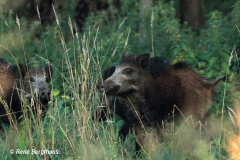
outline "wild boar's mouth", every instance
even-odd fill
[[[48,105],[48,104],[50,100],[50,98],[45,99],[41,99],[40,97],[40,101],[42,105]]]
[[[121,92],[118,93],[117,96],[121,96],[122,97],[127,96],[135,92],[137,90],[133,89],[131,89]]]
[[[116,83],[111,80],[105,80],[103,83],[97,86],[99,91],[102,93],[104,93],[104,92],[108,95],[116,95],[120,88],[120,86],[116,84]]]
[[[116,85],[116,86],[107,87],[106,89],[106,86],[104,90],[107,95],[116,95],[119,90],[120,86]]]
[[[51,99],[50,92],[49,95],[41,96],[40,94],[39,98],[42,105],[48,105],[48,104]]]
[[[35,93],[33,97],[31,94],[28,94],[25,96],[29,101],[30,99],[31,101],[32,97],[35,102],[39,101],[42,105],[49,105],[47,104],[51,101],[51,97],[50,96],[43,98],[36,96],[36,95]]]
[[[122,97],[127,96],[130,94],[134,93],[136,90],[132,88],[132,89],[125,90],[121,90],[120,87],[121,86],[114,86],[114,87],[107,90],[105,90],[105,92],[107,95],[111,95],[122,96]]]
[[[113,81],[108,79],[109,80],[105,80],[102,84],[98,85],[97,86],[98,90],[102,93],[106,93],[108,95],[122,96],[126,96],[136,91],[136,89],[134,88],[127,87],[127,88],[117,84]]]

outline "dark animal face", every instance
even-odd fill
[[[139,90],[139,87],[144,84],[144,80],[148,75],[146,71],[147,66],[148,68],[149,62],[149,54],[145,54],[147,53],[137,56],[126,56],[128,57],[123,56],[121,62],[116,68],[113,74],[102,83],[99,88],[101,92],[106,92],[106,94],[111,95],[126,95],[134,92]]]
[[[39,99],[42,105],[47,105],[50,100],[51,94],[51,90],[49,84],[52,74],[52,68],[50,64],[48,64],[43,68],[29,68],[24,79],[24,90],[28,99],[34,98],[34,100]]]

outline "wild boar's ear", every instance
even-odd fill
[[[106,70],[105,71],[103,75],[103,79],[105,80],[111,76],[115,71],[115,68],[117,67],[113,66],[111,67]]]
[[[48,62],[44,68],[45,72],[45,73],[49,75],[50,79],[51,78],[53,73],[52,69],[52,65],[49,63]]]
[[[8,64],[4,59],[0,58],[0,63]]]
[[[18,67],[21,73],[22,78],[24,78],[27,72],[27,70],[28,70],[26,65],[24,64],[18,64]]]
[[[27,72],[27,66],[23,64],[20,64],[16,65],[10,66],[10,69],[12,70],[12,74],[13,72],[17,78],[24,78]]]
[[[149,64],[149,60],[150,54],[148,53],[144,53],[136,57],[136,62],[142,66],[143,68],[147,68]]]

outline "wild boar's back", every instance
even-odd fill
[[[207,79],[201,75],[195,72],[188,66],[184,63],[180,62],[173,65],[174,70],[176,75],[180,76],[180,80],[182,85],[183,95],[183,99],[179,105],[179,109],[180,108],[182,113],[184,113],[185,118],[187,118],[192,115],[195,120],[203,120],[209,116],[209,110],[211,107],[213,103],[214,97],[214,91],[215,87],[220,81],[225,80],[225,77],[220,78],[213,82],[211,82]]]
[[[4,105],[6,106],[6,105],[14,112],[21,110],[21,105],[20,100],[18,95],[18,91],[16,89],[20,84],[21,79],[25,76],[26,68],[26,66],[22,64],[14,65],[12,66],[2,59],[0,59],[0,112],[1,118],[0,116],[0,121],[5,123],[9,123],[8,117],[6,115],[6,111]]]

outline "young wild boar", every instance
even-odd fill
[[[145,53],[146,54],[139,55],[123,56],[119,65],[115,69],[114,73],[109,77],[100,85],[99,90],[106,93],[110,97],[116,97],[120,104],[114,108],[117,112],[118,107],[122,107],[121,112],[116,113],[126,121],[126,126],[124,126],[120,129],[126,130],[132,128],[135,135],[136,143],[136,151],[140,150],[145,138],[146,127],[152,129],[158,132],[162,125],[162,122],[166,121],[172,113],[174,106],[178,106],[174,113],[174,119],[177,120],[184,116],[186,117],[192,116],[194,120],[204,120],[208,116],[208,111],[212,104],[214,96],[213,94],[214,88],[223,78],[218,79],[214,82],[209,82],[207,79],[196,73],[183,63],[178,63],[171,65],[169,61],[159,57],[149,58],[149,54]],[[110,102],[110,110],[114,107],[111,106],[113,102]]]
[[[52,67],[49,63],[43,68],[28,68],[28,69],[25,76],[23,80],[24,86],[24,90],[25,96],[29,101],[29,102],[33,103],[33,106],[32,106],[35,110],[35,115],[38,109],[40,109],[42,116],[45,115],[46,112],[48,108],[48,104],[51,99],[51,89],[49,83],[52,77]],[[40,108],[35,108],[37,107],[42,107]]]
[[[45,112],[48,107],[48,104],[50,100],[50,94],[51,90],[50,90],[48,82],[49,82],[51,78],[52,72],[51,66],[49,64],[44,67],[46,68],[29,68],[22,64],[15,65],[11,66],[6,62],[0,58],[0,116],[0,122],[8,124],[10,123],[9,119],[7,115],[6,108],[11,114],[15,115],[18,121],[22,113],[22,104],[20,95],[24,95],[29,101],[31,106],[34,109],[35,106],[40,104],[42,108],[42,112]]]

